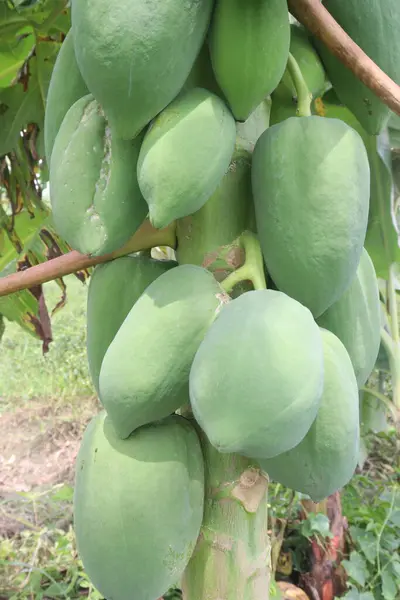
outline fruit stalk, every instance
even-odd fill
[[[204,435],[200,432],[206,467],[206,493],[204,518],[197,545],[182,580],[183,596],[185,600],[268,600],[269,595],[270,559],[270,544],[268,534],[267,509],[267,478],[251,460],[235,454],[219,454],[207,441]]]
[[[308,89],[307,85],[296,60],[290,52],[287,65],[287,69],[293,81],[297,94],[297,115],[301,117],[311,116],[311,109],[312,95]]]
[[[226,292],[230,293],[237,284],[247,280],[251,281],[255,290],[262,290],[267,288],[264,272],[262,254],[259,242],[256,235],[246,230],[239,238],[239,244],[245,252],[245,263],[239,268],[232,273],[223,281],[221,285]]]

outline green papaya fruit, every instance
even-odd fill
[[[398,235],[396,229],[393,225],[393,177],[389,139],[384,131],[379,137],[368,134],[350,110],[341,104],[334,91],[331,90],[323,96],[321,106],[324,116],[343,120],[360,134],[364,142],[367,151],[370,168],[370,204],[368,226],[366,237],[364,244],[373,262],[378,277],[385,279],[389,277],[388,269],[390,264],[399,260],[399,250]]]
[[[199,533],[203,515],[204,495],[204,466],[201,448],[196,432],[190,422],[176,415],[155,424],[142,428],[126,440],[119,440],[109,419],[104,412],[96,416],[86,429],[77,458],[74,495],[74,526],[78,550],[86,572],[102,596],[111,600],[126,600],[133,597],[143,600],[155,600],[179,580],[191,556]]]
[[[217,95],[223,100],[225,100],[222,92],[216,80],[212,67],[208,44],[205,41],[195,61],[187,79],[181,91],[181,92],[189,91],[195,88],[202,88]]]
[[[323,345],[324,367],[324,382],[322,398],[316,419],[302,441],[289,451],[267,460],[260,461],[260,465],[272,479],[299,492],[309,495],[314,502],[319,502],[345,485],[352,477],[357,466],[359,451],[359,403],[357,383],[350,358],[344,346],[336,336],[327,330],[321,330]]]
[[[177,221],[177,236],[178,244],[176,253],[177,259],[180,264],[188,263],[206,266],[213,260],[218,250],[222,246],[230,244],[244,231],[251,228],[254,223],[254,208],[252,200],[251,175],[251,165],[252,157],[250,145],[238,138],[229,168],[216,190],[200,210],[191,215]],[[223,272],[226,277],[231,269],[226,265],[228,273],[224,268]]]
[[[204,41],[214,0],[132,0],[128,1],[112,0],[72,0],[72,24],[77,62],[90,91],[103,108],[108,120],[118,136],[124,139],[132,139],[177,96],[187,78]]]
[[[237,122],[236,125],[237,136],[242,139],[252,144],[253,148],[255,144],[261,135],[269,126],[270,122],[271,101],[269,97],[268,99],[262,101],[260,105],[252,112],[246,121],[242,122]]]
[[[100,399],[111,419],[119,437],[126,438],[137,428],[147,423],[163,418],[183,405],[188,400],[188,384],[190,367],[194,356],[207,330],[216,317],[222,306],[229,298],[209,271],[195,265],[183,265],[167,271],[149,285],[130,311],[107,350],[102,363],[99,381]]]
[[[147,214],[147,206],[142,196],[137,182],[136,167],[140,149],[141,137],[131,141],[126,141],[116,137],[110,128],[99,105],[90,94],[78,100],[68,111],[57,135],[52,154],[50,168],[50,194],[55,225],[60,235],[76,250],[82,253],[96,256],[112,252],[123,246],[141,225]]]
[[[70,29],[60,49],[53,69],[47,94],[45,115],[44,120],[44,132],[45,154],[48,165],[50,165],[51,155],[55,139],[64,118],[70,107],[78,100],[89,93],[86,85],[83,79],[76,61],[72,32]]]
[[[210,28],[209,40],[212,65],[219,85],[225,95],[237,121],[245,121],[256,108],[278,85],[285,70],[289,53],[290,35],[290,25],[286,0],[217,0]]]
[[[208,331],[195,356],[190,373],[190,400],[194,416],[212,444],[219,452],[226,453],[234,452],[252,458],[274,456],[292,448],[303,439],[315,419],[320,402],[323,383],[323,355],[320,331],[309,310],[283,293],[270,290],[248,291],[225,306],[216,320]]]
[[[228,169],[235,146],[236,134],[235,121],[223,102],[215,95],[201,88],[195,88],[177,97],[154,121],[145,136],[140,152],[137,169],[140,189],[149,206],[150,221],[156,229],[165,227],[175,220],[196,212],[202,207],[215,190]]]
[[[298,24],[291,24],[290,52],[298,64],[308,88],[314,98],[318,96],[324,92],[327,86],[327,80],[323,64],[318,54],[312,44],[309,36],[306,30]],[[272,94],[272,98],[281,102],[290,103],[297,98],[297,92],[288,70],[286,70],[281,81]]]
[[[370,186],[370,174],[367,154],[361,138],[357,132],[339,120],[312,116],[308,117],[293,117],[266,130],[257,142],[253,155],[252,179],[257,229],[267,269],[278,288],[308,307],[315,317],[319,316],[346,291],[355,275],[363,248],[367,228]]]
[[[344,345],[351,359],[359,387],[363,386],[372,372],[377,359],[380,343],[380,304],[378,284],[374,267],[367,252],[364,248],[356,274],[350,286],[339,299],[328,308],[317,320],[319,325],[335,334]]]
[[[399,34],[400,18],[400,3],[396,0],[387,0],[383,3],[379,0],[363,0],[361,9],[359,0],[323,0],[323,4],[339,24],[354,41],[382,70],[398,84],[400,84],[400,38]],[[341,101],[352,111],[366,131],[373,135],[379,134],[387,124],[391,114],[390,109],[339,60],[328,49],[321,41],[315,38],[315,44],[319,52],[330,80]]]
[[[125,256],[95,267],[89,283],[87,303],[87,353],[90,375],[97,392],[99,391],[99,377],[101,365],[106,351],[132,307],[147,287],[163,273],[177,265],[174,261],[164,261],[154,260],[146,256]]]

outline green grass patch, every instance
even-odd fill
[[[87,286],[78,281],[74,276],[65,277],[67,285],[67,305],[52,317],[53,341],[47,354],[43,356],[40,341],[26,333],[15,323],[7,322],[5,332],[1,342],[2,358],[0,365],[0,395],[1,399],[0,410],[9,410],[12,405],[19,401],[27,401],[33,397],[61,399],[67,397],[94,395],[94,389],[90,380],[86,352],[86,316]],[[47,305],[50,311],[60,298],[60,291],[57,285],[52,282],[44,285]]]

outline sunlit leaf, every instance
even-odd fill
[[[19,70],[27,59],[32,50],[35,43],[35,36],[31,27],[26,27],[16,33],[14,38],[2,40],[0,38],[0,88],[4,88],[12,85],[17,75]]]

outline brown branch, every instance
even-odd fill
[[[154,229],[147,219],[124,247],[113,253],[97,257],[92,257],[80,253],[76,251],[72,251],[64,255],[15,273],[0,279],[0,297],[4,296],[51,281],[90,267],[107,262],[124,255],[159,246],[166,246],[175,247],[175,223],[162,230]]]
[[[400,116],[400,87],[374,63],[340,26],[319,0],[288,0],[289,9],[293,16],[313,34],[322,41],[325,45],[345,66],[389,107]]]

